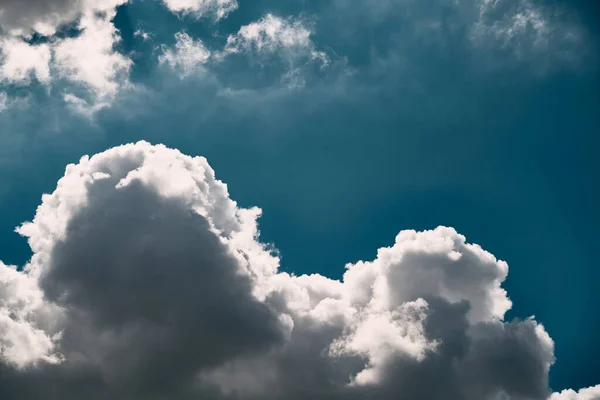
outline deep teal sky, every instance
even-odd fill
[[[576,14],[587,35],[580,62],[575,65],[537,55],[518,61],[506,50],[491,46],[474,50],[465,44],[465,29],[455,22],[461,17],[440,2],[426,1],[407,12],[393,12],[372,21],[358,9],[334,13],[325,1],[257,1],[241,2],[240,9],[218,25],[204,21],[180,20],[154,3],[138,2],[120,9],[115,22],[123,34],[122,52],[135,52],[132,80],[149,88],[147,92],[119,100],[112,109],[103,110],[93,123],[68,111],[52,96],[39,89],[37,109],[0,113],[0,230],[1,260],[20,265],[30,256],[26,243],[11,230],[21,222],[32,218],[42,193],[52,191],[66,164],[115,145],[143,139],[177,148],[187,154],[206,156],[220,179],[228,183],[232,198],[244,206],[260,206],[264,212],[261,221],[262,240],[273,242],[281,252],[283,268],[297,273],[316,272],[339,278],[346,263],[375,258],[377,248],[390,245],[400,229],[430,229],[442,224],[451,226],[510,265],[510,274],[505,286],[514,304],[508,318],[536,315],[555,341],[557,362],[550,373],[553,390],[594,386],[600,377],[600,312],[600,271],[597,254],[600,240],[599,179],[600,86],[596,56],[600,16],[594,0],[559,4]],[[314,21],[316,45],[349,60],[346,65],[309,73],[305,90],[274,89],[281,65],[269,69],[241,60],[228,61],[216,73],[217,81],[200,77],[183,80],[156,65],[155,43],[173,43],[172,35],[184,27],[191,34],[216,45],[242,25],[262,16],[267,10],[283,16],[301,14]],[[441,21],[445,33],[439,37],[415,35],[414,26],[420,19],[434,17]],[[156,34],[154,42],[143,42],[132,34],[139,26]],[[220,95],[222,86],[253,89],[233,97]],[[355,75],[340,79],[342,69],[353,69]]]

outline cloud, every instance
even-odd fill
[[[217,20],[225,17],[238,8],[238,4],[236,0],[162,0],[166,7],[173,12],[185,15],[190,15],[198,17],[201,17],[207,14],[213,14]]]
[[[513,2],[502,0],[479,0],[479,15],[471,30],[471,38],[476,46],[494,44],[509,51],[520,60],[530,60],[534,57],[537,63],[541,54],[555,63],[576,63],[585,43],[585,33],[564,10],[537,5],[529,0],[522,0],[518,2]]]
[[[200,40],[195,40],[189,36],[186,32],[180,32],[175,35],[176,41],[174,48],[164,48],[162,53],[159,57],[159,63],[167,65],[173,69],[180,71],[182,77],[192,74],[199,69],[198,67],[206,64],[210,57],[211,53]]]
[[[549,400],[596,400],[600,399],[600,385],[592,387],[583,389],[577,392],[571,389],[565,390],[559,393],[553,393]]]
[[[311,44],[310,39],[311,32],[303,25],[301,21],[287,20],[278,17],[268,13],[265,17],[258,21],[241,27],[237,34],[228,36],[225,52],[236,53],[244,50],[248,51],[267,52],[282,48],[300,47],[303,48],[307,47]]]
[[[55,0],[51,1],[41,0],[36,0],[24,2],[19,0],[2,0],[0,3],[0,25],[3,31],[16,35],[28,35],[35,31],[45,35],[52,35],[60,25],[72,22],[76,18],[79,13],[83,12],[90,2],[88,1],[66,0]]]
[[[82,18],[80,25],[83,32],[79,37],[66,39],[57,44],[54,50],[56,62],[55,66],[61,75],[71,81],[83,84],[90,88],[96,98],[102,100],[110,98],[116,94],[120,86],[127,82],[129,69],[132,62],[125,56],[114,51],[114,46],[120,39],[114,26],[110,21],[117,12],[113,11],[102,16],[94,15],[87,15]]]
[[[241,27],[237,33],[229,36],[224,51],[225,54],[235,54],[244,52],[258,54],[272,53],[278,51],[285,51],[288,56],[308,56],[314,60],[319,60],[325,64],[327,63],[327,57],[325,53],[316,51],[315,46],[311,39],[312,31],[301,19],[285,19],[272,14],[268,14],[261,19],[257,21]]]
[[[586,45],[586,34],[571,15],[561,9],[541,6],[529,0],[514,2],[502,0],[470,0],[462,2],[445,1],[433,3],[410,0],[384,0],[376,2],[337,0],[324,3],[319,9],[320,39],[316,41],[315,24],[305,17],[282,17],[272,12],[258,20],[242,26],[227,37],[223,48],[208,48],[198,39],[180,33],[174,48],[164,49],[160,60],[183,76],[192,74],[196,64],[203,72],[209,59],[204,56],[210,52],[211,69],[216,79],[232,92],[252,87],[279,86],[301,88],[332,73],[345,76],[358,70],[367,81],[377,78],[389,84],[390,80],[419,83],[425,57],[413,57],[415,47],[428,53],[434,43],[438,46],[433,53],[439,58],[441,45],[449,49],[456,44],[470,48],[463,55],[484,70],[525,64],[542,73],[558,66],[581,65]],[[54,89],[73,108],[89,115],[112,104],[120,90],[133,88],[128,77],[134,62],[128,56],[116,50],[121,39],[112,21],[118,7],[127,4],[128,0],[61,0],[28,2],[5,0],[0,3],[0,79],[4,85],[43,85]],[[239,6],[236,0],[162,0],[166,10],[181,16],[225,18]],[[332,47],[320,45],[321,41],[332,46],[342,54],[369,51],[370,64],[349,65],[345,57],[338,57]],[[77,28],[79,32],[71,37],[63,37],[64,26]],[[158,37],[150,25],[142,36],[145,40]],[[411,69],[415,71],[414,76],[406,77]]]
[[[329,24],[342,24],[343,20],[352,21],[336,31],[341,35],[353,38],[355,42],[363,40],[367,31],[371,35],[385,34],[369,42],[378,57],[399,58],[405,63],[413,59],[406,54],[413,52],[415,47],[421,51],[433,46],[438,57],[447,51],[455,55],[457,51],[463,52],[478,69],[487,71],[525,66],[536,74],[543,75],[550,70],[577,68],[589,55],[589,37],[571,7],[555,4],[550,5],[528,0],[470,0],[460,1],[444,0],[440,1],[384,0],[376,3],[365,1],[334,0]],[[382,49],[385,43],[389,48]]]
[[[225,46],[221,50],[208,49],[201,40],[192,38],[188,33],[182,31],[175,35],[175,45],[171,47],[162,46],[162,53],[158,57],[159,64],[167,65],[172,69],[179,72],[182,78],[199,71],[206,72],[219,77],[221,82],[225,82],[232,77],[223,76],[222,70],[238,78],[248,71],[239,71],[239,66],[234,66],[240,57],[250,61],[250,65],[243,70],[247,70],[258,65],[260,69],[275,73],[285,85],[291,88],[303,88],[310,66],[322,69],[330,64],[330,57],[323,51],[318,50],[311,38],[313,34],[310,26],[300,19],[278,17],[270,13],[259,20],[243,26],[234,34],[228,36]]]
[[[3,57],[0,66],[0,78],[10,83],[30,85],[32,76],[37,82],[47,85],[54,80],[62,79],[77,87],[73,89],[80,92],[77,86],[82,87],[87,92],[76,97],[81,105],[88,103],[89,107],[101,108],[110,103],[119,88],[127,85],[128,75],[131,61],[114,49],[120,38],[112,22],[118,6],[124,4],[128,0],[119,0],[89,1],[74,1],[34,2],[33,7],[24,7],[21,2],[0,2],[0,15],[7,17],[12,16],[13,24],[3,24],[9,27],[4,37],[0,37],[0,47]],[[60,37],[54,36],[63,24],[75,24],[81,33],[71,37]],[[32,33],[42,34],[46,39],[44,43],[36,44],[27,40]],[[75,94],[68,94],[67,99],[73,98]]]
[[[139,29],[134,32],[134,37],[139,37],[144,41],[150,40],[151,39],[153,35],[141,29]]]
[[[306,71],[312,66],[316,66],[322,69],[330,64],[330,58],[326,52],[318,50],[311,37],[314,33],[311,26],[301,19],[283,18],[272,14],[268,14],[259,20],[243,26],[239,30],[236,34],[229,35],[223,51],[215,55],[218,60],[235,55],[242,55],[249,56],[251,60],[257,60],[259,65],[268,65],[272,66],[282,62],[284,71],[281,77],[282,82],[290,88],[302,88],[305,84]]]
[[[192,385],[196,371],[218,365],[231,357],[260,351],[281,341],[284,330],[277,314],[254,294],[256,271],[249,268],[254,256],[265,259],[260,265],[266,269],[272,261],[252,239],[256,210],[238,210],[233,202],[227,198],[225,186],[215,180],[211,169],[203,159],[184,157],[173,150],[141,144],[116,149],[68,167],[55,192],[45,198],[33,222],[18,229],[27,236],[35,253],[22,278],[37,282],[48,303],[57,306],[65,315],[61,337],[53,343],[65,360],[61,365],[46,365],[16,374],[12,382],[42,379],[50,374],[59,374],[56,398],[70,398],[99,390],[103,398],[112,390],[137,398],[144,398],[151,393],[166,398],[182,398]],[[2,396],[9,398],[24,392],[28,398],[38,398],[22,387],[10,389],[3,385]],[[157,181],[157,173],[167,180],[166,169],[178,176],[169,183]],[[80,371],[91,383],[70,374],[73,369]],[[94,387],[95,380],[109,382],[106,387]],[[131,292],[131,284],[138,288]]]
[[[54,351],[54,338],[41,328],[50,328],[49,323],[44,323],[44,319],[52,316],[51,307],[44,304],[43,295],[36,282],[25,275],[12,266],[7,266],[0,262],[0,350],[1,360],[19,369],[31,364],[42,362],[53,364],[59,362],[60,358]],[[60,315],[54,314],[54,319]]]
[[[80,15],[88,15],[93,12],[105,12],[113,10],[119,5],[123,4],[128,0],[36,0],[24,2],[17,0],[1,0],[0,5],[0,27],[2,27],[2,33],[14,36],[28,36],[35,32],[45,36],[53,36],[61,26],[69,24],[76,20]]]
[[[5,39],[1,39],[0,46],[2,50],[2,63],[0,66],[0,79],[13,83],[29,84],[32,75],[40,82],[47,83],[50,79],[50,69],[51,51],[49,46],[45,44],[35,45],[30,45],[18,39],[10,38]]]
[[[85,398],[104,399],[288,399],[435,398],[454,399],[545,399],[549,396],[548,371],[553,361],[553,341],[535,319],[503,321],[511,303],[501,286],[509,267],[449,227],[426,231],[401,231],[392,246],[379,249],[376,259],[349,264],[341,281],[317,275],[294,276],[278,270],[280,259],[260,240],[257,222],[261,210],[241,208],[229,198],[227,186],[218,180],[205,158],[186,156],[175,150],[142,142],[113,148],[68,166],[53,193],[44,196],[33,220],[17,229],[28,240],[34,254],[22,271],[0,263],[0,397],[57,400]]]

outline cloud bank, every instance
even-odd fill
[[[117,147],[69,165],[53,193],[44,196],[33,220],[17,229],[28,240],[34,255],[22,269],[0,263],[0,397],[4,399],[171,399],[422,399],[597,399],[599,387],[551,394],[548,385],[548,371],[554,360],[552,339],[535,319],[504,321],[504,315],[512,305],[501,285],[508,273],[508,265],[450,228],[440,227],[430,231],[401,231],[392,246],[379,249],[375,260],[349,264],[341,281],[316,275],[297,276],[279,271],[279,259],[269,246],[259,241],[258,208],[241,208],[229,196],[226,185],[219,181],[204,157],[188,157],[173,149],[140,142]]]

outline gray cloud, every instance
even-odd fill
[[[349,265],[342,281],[332,280],[319,275],[293,276],[277,271],[279,261],[259,240],[256,220],[261,211],[237,207],[204,158],[187,157],[175,150],[142,142],[114,148],[69,166],[53,194],[46,195],[33,220],[18,229],[27,238],[35,254],[22,272],[0,264],[0,398],[60,400],[79,399],[167,400],[208,399],[457,399],[545,399],[549,397],[548,371],[553,361],[553,341],[535,320],[504,322],[510,303],[500,286],[508,272],[507,265],[447,227],[424,232],[402,231],[390,247],[379,249],[376,260]],[[29,332],[28,340],[19,340],[23,332]]]
[[[35,26],[45,25],[56,28],[55,27],[61,24],[72,22],[81,10],[85,1],[79,0],[33,0],[29,1],[11,0],[2,0],[0,3],[0,26],[4,30],[8,31],[15,30],[20,30],[28,34]]]

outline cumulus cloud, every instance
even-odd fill
[[[131,63],[130,59],[114,50],[114,46],[120,39],[114,25],[110,22],[116,11],[102,15],[88,15],[83,17],[80,24],[83,31],[81,35],[75,38],[68,38],[58,43],[54,49],[56,63],[55,66],[61,75],[71,81],[80,83],[91,89],[97,100],[103,101],[112,97],[116,94],[120,86],[126,84]]]
[[[214,15],[217,20],[225,17],[234,10],[238,8],[238,4],[236,0],[162,0],[164,5],[173,12],[185,15],[191,15],[197,17],[201,17],[208,14]]]
[[[191,37],[185,32],[180,32],[175,35],[176,41],[174,48],[164,48],[162,53],[159,57],[159,63],[167,65],[172,68],[179,71],[182,77],[192,74],[199,69],[198,67],[206,64],[210,57],[211,53],[200,40],[196,40]]]
[[[45,44],[35,45],[31,45],[26,43],[21,40],[12,38],[1,39],[0,46],[2,50],[2,56],[0,68],[0,79],[13,83],[21,83],[28,84],[32,76],[41,82],[47,83],[50,79],[50,69],[51,51],[49,46]]]
[[[53,78],[62,78],[69,82],[78,84],[89,90],[88,100],[96,106],[106,104],[114,96],[118,88],[126,83],[131,60],[115,51],[115,44],[121,39],[111,21],[115,15],[117,6],[124,4],[128,0],[76,1],[60,1],[35,1],[31,7],[29,3],[7,1],[0,3],[0,16],[11,19],[10,23],[0,19],[0,23],[6,31],[0,42],[2,57],[0,67],[0,78],[11,83],[29,84],[32,77],[42,84],[49,84]],[[75,23],[81,33],[73,37],[59,38],[54,36],[61,25]],[[34,32],[45,36],[49,39],[43,44],[30,43],[25,38]],[[81,104],[85,103],[84,99],[79,99]]]
[[[600,385],[592,387],[583,389],[577,392],[571,389],[565,390],[559,393],[553,393],[549,400],[596,400],[600,399]]]
[[[53,193],[44,196],[33,220],[17,229],[28,240],[34,255],[22,270],[0,263],[0,397],[10,399],[129,399],[183,400],[192,398],[223,399],[417,399],[546,399],[549,395],[548,370],[554,361],[552,339],[533,318],[506,322],[503,317],[511,304],[501,285],[508,273],[507,265],[450,228],[400,232],[392,246],[379,249],[376,259],[349,264],[341,281],[317,275],[297,276],[278,271],[280,259],[260,240],[257,221],[261,210],[238,207],[204,158],[186,156],[174,150],[141,142],[117,147],[69,165]],[[551,399],[573,398],[570,392],[562,392]],[[594,388],[580,391],[579,396],[594,395]]]

